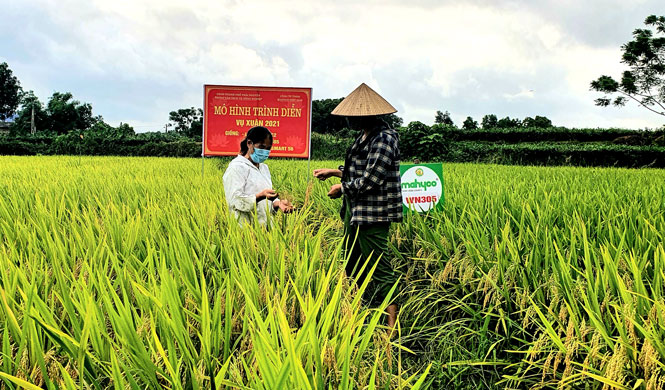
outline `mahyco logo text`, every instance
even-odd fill
[[[438,182],[434,181],[420,181],[417,179],[415,179],[411,182],[402,182],[401,184],[403,189],[410,188],[408,189],[415,188],[422,188],[426,190],[430,187],[436,187]]]
[[[405,171],[401,178],[401,183],[403,203],[407,208],[411,208],[417,211],[427,211],[434,207],[441,199],[442,191],[442,185],[439,177],[434,170],[425,166],[414,166]]]

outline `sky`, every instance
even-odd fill
[[[594,106],[594,100],[603,95],[589,90],[589,83],[603,74],[618,77],[626,66],[620,63],[621,47],[650,14],[665,15],[663,0],[469,0],[465,1],[433,0],[327,0],[187,1],[119,0],[0,0],[0,62],[7,62],[25,90],[33,90],[44,103],[53,92],[72,92],[76,100],[92,104],[94,113],[115,126],[124,121],[139,131],[163,131],[170,111],[193,106],[202,108],[203,84],[312,87],[314,99],[345,97],[363,81],[396,107],[405,124],[415,120],[432,125],[437,110],[448,111],[459,126],[468,115],[479,121],[486,114],[521,118],[544,114],[556,125],[571,127],[619,127],[636,129],[662,127],[665,119],[631,103],[622,108]]]

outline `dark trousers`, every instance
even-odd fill
[[[397,280],[397,278],[392,266],[390,253],[388,245],[390,223],[382,223],[366,225],[351,225],[351,210],[346,201],[347,205],[344,215],[344,234],[346,255],[350,257],[346,266],[347,276],[352,277],[359,286],[363,284],[369,271],[378,262],[373,274],[363,295],[363,299],[372,307],[376,307],[381,304]],[[364,265],[362,273],[360,272]]]

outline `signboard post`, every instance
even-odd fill
[[[240,143],[249,129],[255,126],[267,127],[273,135],[273,146],[271,150],[271,157],[310,158],[311,152],[310,132],[311,128],[311,88],[271,87],[204,85],[203,156],[234,156],[239,153]]]
[[[404,213],[411,210],[421,213],[433,210],[442,210],[444,202],[444,185],[442,164],[400,164],[401,187]]]

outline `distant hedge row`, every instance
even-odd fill
[[[402,148],[402,161],[410,162],[416,159],[423,161],[468,162],[488,163],[518,165],[553,165],[621,167],[644,167],[665,168],[665,147],[618,145],[607,143],[524,143],[510,144],[483,142],[461,141],[462,142],[431,143],[425,152],[407,148]],[[334,137],[319,137],[313,148],[314,154],[313,159],[343,159],[345,146],[351,144],[352,139],[334,139]],[[403,142],[404,147],[409,143]]]
[[[407,127],[400,129],[400,148],[404,159],[418,158],[423,161],[480,162],[489,162],[501,164],[546,165],[612,166],[631,167],[665,167],[665,139],[663,131],[636,131],[617,129],[564,129],[560,128],[544,129],[515,129],[477,130],[467,131],[438,125],[428,126],[418,122],[411,122]]]
[[[647,145],[658,144],[665,147],[665,131],[634,130],[610,128],[606,129],[570,128],[559,127],[545,128],[519,128],[485,129],[467,130],[439,125],[429,126],[413,121],[407,128],[422,126],[429,127],[432,133],[440,133],[452,141],[486,141],[510,143],[535,142],[603,142],[633,145]]]
[[[86,134],[82,139],[78,133],[56,136],[40,135],[16,137],[0,136],[0,155],[52,155],[56,154],[75,155],[110,155],[143,156],[201,157],[201,142],[184,137],[168,135],[160,137],[153,134],[149,136],[141,135],[116,138],[92,134]],[[312,140],[313,159],[339,159],[343,158],[345,151],[353,142],[353,138],[339,138],[334,136],[312,133]]]
[[[52,136],[46,136],[0,137],[0,155],[53,155],[57,154],[72,155],[109,155],[132,156],[158,156],[181,157],[201,157],[201,142],[184,137],[175,136],[153,137],[128,137],[112,138],[101,135],[87,134],[82,139],[78,133],[72,133],[66,135]]]
[[[423,161],[484,162],[503,164],[544,165],[616,166],[625,167],[665,167],[665,142],[662,131],[635,131],[620,129],[571,129],[557,128],[547,129],[527,128],[482,130],[467,131],[439,125],[428,126],[418,122],[413,122],[399,129],[402,160],[407,161],[417,158]],[[72,132],[66,135],[42,134],[31,136],[0,136],[0,155],[42,155],[59,154],[192,157],[201,157],[201,142],[171,133],[147,133],[117,137],[102,133],[86,133]],[[346,150],[353,143],[353,138],[312,133],[312,159],[343,159]]]
[[[585,166],[609,166],[639,168],[644,167],[665,168],[665,147],[649,146],[634,146],[605,144],[542,143],[498,144],[467,142],[458,142],[450,145],[446,153],[439,156],[441,161],[470,162],[477,162],[518,165],[562,165]]]

